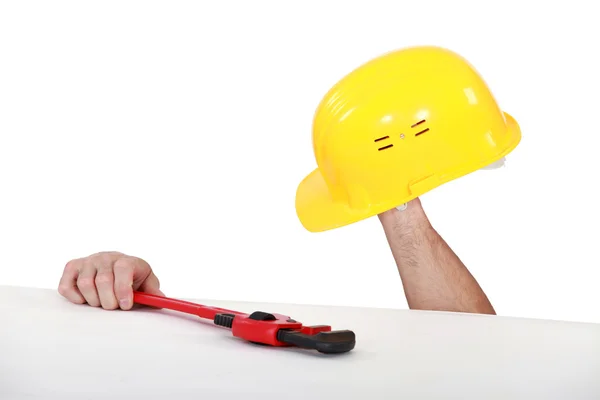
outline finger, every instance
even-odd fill
[[[133,304],[133,286],[135,267],[135,261],[131,258],[119,258],[114,264],[113,270],[114,272],[114,288],[116,297],[120,308],[124,310],[128,310],[132,308]]]
[[[82,259],[75,259],[67,263],[64,269],[63,274],[60,280],[58,288],[59,293],[68,300],[76,304],[84,304],[86,301],[77,286],[77,281],[79,274],[79,269],[83,262]]]
[[[79,274],[77,281],[77,286],[88,304],[94,307],[99,307],[101,303],[100,302],[95,283],[95,279],[97,272],[96,268],[90,260],[86,259],[83,263],[83,267],[80,269]]]
[[[95,277],[95,283],[101,307],[107,310],[115,310],[118,306],[114,291],[114,283],[113,264],[112,260],[103,259],[96,266],[97,273]]]

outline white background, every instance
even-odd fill
[[[433,224],[474,274],[501,315],[600,322],[598,174],[600,59],[597,54],[599,33],[594,2],[523,2],[339,1],[291,2],[286,1],[219,2],[87,1],[0,2],[0,284],[55,288],[67,260],[105,250],[118,250],[142,257],[152,264],[168,296],[406,308],[399,277],[377,217],[327,233],[311,234],[303,229],[294,212],[294,196],[298,182],[315,167],[311,144],[312,115],[320,99],[336,81],[362,63],[387,51],[418,44],[442,45],[462,54],[482,73],[503,108],[520,122],[524,138],[503,169],[477,172],[428,193],[421,199]]]

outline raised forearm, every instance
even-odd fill
[[[379,216],[401,277],[408,304],[411,309],[432,310],[490,314],[496,314],[487,297],[477,282],[459,258],[431,225],[417,199],[409,204],[407,209],[403,211],[391,210]]]

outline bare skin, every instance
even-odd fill
[[[108,310],[120,309],[125,310],[131,309],[133,305],[133,291],[137,290],[152,294],[164,296],[160,289],[160,282],[147,262],[139,258],[130,256],[117,252],[100,252],[87,257],[73,260],[66,264],[58,288],[59,293],[68,300],[76,304],[87,304],[94,307],[101,307]]]
[[[477,282],[459,258],[432,226],[423,209],[419,198],[408,203],[408,207],[402,211],[393,209],[378,216],[382,225],[398,269],[410,309],[487,314],[495,315],[495,311],[487,297]]]
[[[476,281],[453,251],[432,227],[418,199],[409,202],[407,210],[401,211],[394,209],[379,215],[385,233],[400,274],[408,304],[410,309],[490,314],[495,314],[493,307]],[[129,310],[133,305],[133,291],[138,290],[153,294],[162,295],[159,281],[148,263],[142,259],[117,252],[101,252],[90,256],[73,260],[67,263],[60,281],[58,291],[64,297],[75,304],[85,304],[110,310],[118,309]]]

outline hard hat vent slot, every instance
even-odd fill
[[[415,134],[415,137],[423,134],[430,130],[428,129],[430,128],[425,128]],[[411,128],[414,128],[421,125],[426,122],[426,120],[422,120],[412,125]]]
[[[429,128],[427,128],[421,131],[416,133],[415,136],[418,136],[427,132],[428,130],[429,132]]]
[[[393,147],[393,144],[389,144],[389,145],[378,148],[378,151],[380,151]],[[374,140],[376,143],[384,140],[389,139],[389,136],[385,136]]]

